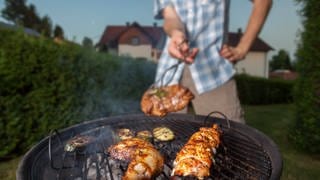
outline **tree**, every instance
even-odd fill
[[[21,16],[23,17],[20,25],[33,29],[39,32],[41,25],[41,19],[37,13],[36,11],[36,7],[35,6],[31,4],[31,5],[25,8],[25,10]]]
[[[294,99],[295,99],[296,111],[295,126],[292,130],[291,137],[297,146],[307,151],[315,153],[320,153],[320,50],[320,30],[320,0],[295,0],[303,6],[301,13],[304,19],[303,23],[304,31],[301,35],[301,41],[298,47],[297,54],[298,63],[297,68],[299,75],[295,88]]]
[[[289,54],[288,53],[288,52],[282,49],[280,50],[279,50],[278,54],[273,56],[271,61],[270,62],[270,70],[273,71],[279,69],[287,69],[292,70],[292,66]]]
[[[48,17],[50,16],[44,16],[41,20],[39,30],[37,31],[39,31],[46,37],[51,37],[52,33],[52,23],[50,18]]]
[[[52,22],[49,16],[45,15],[44,17],[39,16],[37,12],[36,7],[32,4],[31,3],[28,7],[26,4],[26,0],[5,0],[5,8],[1,11],[2,15],[5,19],[14,23],[21,26],[33,29],[44,35],[46,37],[52,37]],[[58,34],[60,38],[63,38],[63,31],[61,27],[59,26],[58,30]]]
[[[23,23],[23,19],[25,16],[25,14],[27,7],[25,4],[26,0],[5,0],[5,7],[1,12],[3,18],[16,24],[23,25],[20,23]]]
[[[86,37],[84,37],[82,42],[82,46],[88,48],[93,48],[93,42],[90,38]]]
[[[53,31],[54,35],[54,38],[64,39],[64,32],[61,26],[60,25],[56,25],[54,29],[54,33]]]

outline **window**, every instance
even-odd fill
[[[140,42],[138,37],[133,37],[131,40],[131,44],[134,45],[139,45]]]

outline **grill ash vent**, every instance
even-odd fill
[[[114,142],[114,131],[120,128],[129,128],[135,131],[146,130],[151,130],[156,127],[163,126],[170,127],[175,133],[175,140],[168,142],[153,142],[154,146],[161,152],[165,159],[165,167],[161,174],[155,180],[172,179],[170,176],[173,162],[177,153],[193,133],[197,131],[200,127],[204,126],[204,117],[178,114],[169,115],[164,118],[149,117],[139,114],[137,115],[132,115],[104,118],[75,125],[71,127],[54,133],[41,141],[28,152],[20,163],[17,173],[17,180],[38,180],[42,179],[57,180],[116,180],[121,178],[127,167],[128,163],[112,160],[105,150]],[[223,132],[222,142],[214,158],[215,163],[211,170],[211,176],[205,179],[256,179],[260,180],[279,179],[282,171],[282,161],[281,156],[276,146],[269,138],[258,131],[245,125],[232,122],[226,122],[226,120],[217,118],[208,118],[205,124],[211,124],[215,123],[220,124]],[[82,149],[72,152],[64,152],[64,146],[67,140],[79,134],[83,134],[97,137],[97,141]],[[195,179],[193,178],[186,178],[176,177],[173,179]]]

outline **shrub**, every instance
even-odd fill
[[[103,55],[97,55],[83,49],[73,44],[58,45],[47,39],[30,37],[21,32],[17,32],[5,30],[0,30],[0,118],[0,138],[2,139],[0,143],[0,158],[24,151],[33,143],[49,133],[50,130],[64,127],[80,121],[86,118],[87,114],[81,110],[88,101],[84,98],[91,91],[92,85],[96,85],[101,83],[105,83],[105,77],[119,66],[118,62],[109,56]],[[102,90],[103,84],[96,91]]]
[[[272,80],[263,78],[255,77],[250,76],[242,74],[243,75],[236,75],[235,79],[236,79],[238,91],[239,98],[242,104],[246,104],[257,105],[266,104],[285,103],[292,102],[292,93],[293,83],[292,81],[278,80]]]
[[[140,97],[145,90],[150,86],[153,81],[156,67],[154,63],[135,59],[114,57],[108,54],[99,54],[71,43],[55,44],[50,39],[30,37],[21,32],[17,32],[5,30],[0,30],[0,138],[2,139],[0,143],[0,158],[7,158],[13,155],[20,154],[27,150],[30,146],[49,134],[52,129],[60,129],[85,120],[90,120],[106,116],[125,113],[140,112]]]
[[[296,106],[296,115],[295,126],[292,130],[291,134],[291,138],[298,148],[314,153],[320,153],[320,70],[320,53],[319,49],[320,39],[320,10],[320,1],[314,0],[298,0],[303,6],[301,13],[304,18],[304,31],[301,35],[301,42],[298,48],[297,55],[298,63],[297,68],[300,75],[301,75],[296,84],[294,94],[294,98]]]

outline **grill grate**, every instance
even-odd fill
[[[156,148],[164,155],[165,161],[165,166],[163,172],[155,179],[172,179],[170,176],[173,162],[176,154],[186,142],[192,134],[204,125],[204,117],[200,116],[176,115],[172,115],[162,119],[140,115],[115,118],[109,118],[92,121],[77,125],[61,131],[55,131],[52,135],[45,139],[27,153],[19,168],[21,173],[17,172],[17,179],[55,179],[63,180],[66,179],[82,180],[91,179],[120,179],[126,170],[127,164],[112,159],[105,153],[105,149],[114,143],[113,137],[116,130],[120,128],[129,128],[135,131],[146,130],[152,131],[153,128],[161,126],[167,126],[175,132],[175,140],[170,142],[153,142]],[[215,157],[215,165],[212,167],[211,174],[207,179],[278,179],[282,168],[281,157],[278,153],[273,144],[267,144],[270,140],[264,136],[260,137],[260,134],[246,126],[232,122],[230,127],[224,119],[213,118],[209,118],[205,124],[220,123],[223,133],[222,138],[222,142]],[[77,134],[93,135],[99,140],[83,149],[72,152],[67,152],[63,151],[65,142]],[[237,126],[243,126],[250,129],[242,129]],[[274,153],[276,157],[271,157]],[[270,149],[276,152],[270,152]],[[176,179],[182,179],[177,176]],[[191,178],[182,178],[185,179],[193,179]],[[280,162],[278,166],[276,162]]]

